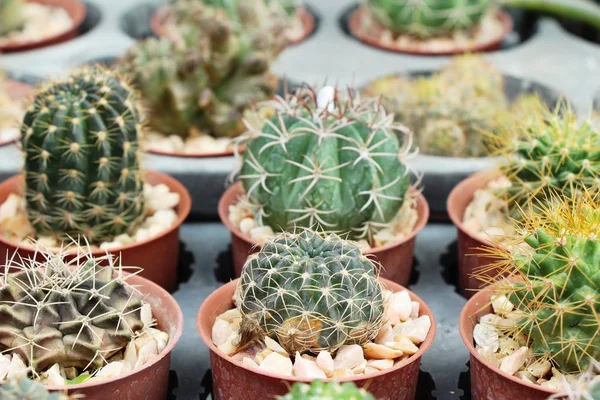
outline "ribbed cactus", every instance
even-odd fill
[[[266,104],[265,107],[274,109],[274,114],[261,129],[251,128],[249,141],[243,155],[243,163],[239,177],[251,202],[259,211],[258,218],[275,230],[290,230],[297,226],[316,227],[337,232],[353,239],[366,238],[370,240],[373,233],[387,226],[402,207],[409,184],[409,176],[403,159],[409,152],[412,145],[412,136],[403,126],[394,124],[392,116],[387,114],[377,99],[361,101],[353,97],[352,90],[343,93],[327,86],[317,94],[313,89],[305,87],[293,94]],[[398,139],[397,134],[402,134],[402,145]]]
[[[515,246],[492,248],[485,251],[497,260],[490,267],[496,268],[504,274],[513,275],[511,280],[502,280],[494,286],[496,293],[507,297],[521,315],[517,325],[509,330],[509,335],[525,334],[535,355],[551,359],[562,372],[584,372],[591,361],[600,359],[600,282],[599,277],[600,241],[597,234],[600,228],[600,205],[587,194],[576,198],[555,197],[536,213],[522,212],[522,220],[517,229],[523,234],[514,239]]]
[[[64,393],[58,392],[49,393],[43,384],[24,378],[17,380],[10,380],[5,382],[0,385],[0,398],[4,400],[68,400],[71,398]]]
[[[142,133],[141,118],[135,94],[125,82],[109,71],[95,67],[77,71],[66,79],[50,83],[38,93],[32,106],[25,115],[21,129],[25,163],[25,174],[27,209],[29,219],[38,234],[57,236],[62,238],[84,236],[94,243],[110,240],[115,236],[133,230],[143,215],[143,176],[140,165],[139,141]]]
[[[291,391],[286,395],[278,398],[281,400],[374,400],[373,396],[363,389],[357,388],[354,383],[348,382],[341,384],[337,382],[324,382],[316,380],[309,384],[297,383],[293,385]]]
[[[404,33],[422,37],[441,36],[457,30],[463,30],[468,29],[480,22],[493,3],[493,0],[423,0],[419,1],[407,0],[366,0],[366,5],[376,20],[388,29],[398,33]]]
[[[376,336],[383,322],[384,304],[381,285],[378,279],[378,268],[364,256],[356,245],[331,234],[327,236],[307,230],[297,233],[284,233],[266,243],[257,254],[250,256],[243,269],[236,294],[237,306],[242,315],[241,330],[241,344],[268,336],[275,340],[291,354],[307,352],[317,353],[322,350],[333,352],[345,344],[364,344]]]
[[[14,257],[8,260],[6,268],[0,278],[0,348],[5,352],[19,355],[33,371],[39,373],[56,363],[65,368],[96,369],[106,364],[106,360],[123,349],[132,339],[134,333],[142,329],[141,312],[142,303],[134,294],[137,290],[128,285],[120,267],[115,265],[111,255],[94,258],[87,248],[78,248],[76,257],[67,258],[63,252],[56,253],[42,251],[37,254],[45,259],[41,262]]]
[[[25,22],[25,18],[23,10],[24,6],[24,0],[0,0],[0,36],[5,35],[13,31],[21,28]]]

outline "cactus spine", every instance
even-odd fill
[[[363,389],[359,389],[351,382],[342,383],[332,382],[324,382],[316,380],[309,384],[298,383],[294,384],[290,392],[286,395],[278,398],[281,400],[311,400],[315,399],[324,400],[374,400],[374,397]]]
[[[133,230],[143,216],[143,176],[140,165],[139,139],[142,133],[141,115],[138,109],[134,92],[113,73],[97,67],[77,71],[64,80],[51,83],[39,92],[24,118],[21,129],[25,161],[25,177],[28,218],[39,235],[52,235],[62,238],[84,236],[94,243],[110,240],[115,236]]]

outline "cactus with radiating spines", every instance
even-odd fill
[[[66,393],[60,392],[54,392],[50,393],[41,383],[31,380],[25,377],[15,380],[10,380],[3,382],[0,386],[0,398],[4,400],[70,400],[75,398],[69,397]]]
[[[47,235],[62,238],[84,236],[94,244],[113,239],[116,235],[133,231],[143,217],[144,206],[143,189],[143,174],[141,170],[139,144],[142,134],[142,119],[133,90],[115,74],[97,67],[78,70],[65,79],[50,83],[40,91],[24,117],[21,129],[22,143],[25,159],[25,176],[27,211],[29,220],[39,235]]]
[[[364,344],[376,336],[383,322],[384,304],[381,284],[378,279],[379,268],[362,254],[358,246],[333,234],[325,235],[307,230],[297,233],[284,233],[266,243],[257,254],[250,256],[243,269],[236,293],[237,306],[242,315],[240,331],[240,345],[268,336],[275,340],[291,354],[308,352],[317,353],[322,350],[333,352],[343,345],[352,344]]]
[[[0,0],[0,36],[8,34],[23,27],[25,21],[25,17],[23,8],[25,3],[24,0]]]
[[[39,373],[56,363],[65,368],[97,369],[106,364],[106,360],[123,349],[142,328],[141,313],[142,301],[136,296],[137,290],[128,284],[122,266],[116,265],[112,256],[93,257],[89,248],[77,247],[76,256],[67,256],[64,249],[57,253],[36,249],[36,253],[42,261],[21,258],[16,255],[9,259],[0,278],[0,351],[19,355],[34,372]]]
[[[352,91],[344,92],[327,86],[317,94],[313,88],[305,87],[295,93],[268,103],[264,107],[274,110],[274,115],[259,129],[251,128],[239,176],[250,202],[260,210],[258,218],[276,231],[292,229],[296,227],[318,227],[345,235],[350,238],[371,240],[373,234],[389,225],[402,206],[409,186],[409,176],[404,161],[411,151],[412,135],[402,126],[393,122],[393,117],[387,114],[377,99],[360,100],[353,97]],[[400,144],[397,134],[402,137]]]
[[[295,383],[292,387],[291,391],[287,394],[278,398],[280,400],[374,400],[373,396],[363,389],[357,388],[354,383],[350,382],[343,383],[333,382],[324,382],[316,380],[309,384],[301,383]]]

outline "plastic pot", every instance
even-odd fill
[[[396,242],[377,248],[365,250],[364,254],[374,256],[381,264],[383,268],[381,275],[384,279],[388,279],[405,286],[409,283],[412,270],[414,249],[416,236],[425,226],[429,217],[429,207],[423,195],[418,192],[417,203],[417,221],[410,235]],[[229,219],[229,206],[236,204],[239,198],[244,192],[241,182],[236,182],[227,189],[219,201],[218,211],[221,221],[231,231],[232,249],[232,254],[235,276],[239,277],[248,255],[258,251],[259,247],[257,242],[240,231],[238,227],[234,226]]]
[[[473,330],[479,318],[484,315],[492,312],[491,301],[493,290],[488,288],[477,293],[466,303],[460,315],[459,326],[461,337],[470,353],[471,396],[473,400],[506,400],[510,399],[527,400],[544,400],[558,391],[542,387],[525,381],[502,371],[485,360],[475,349],[473,339]]]
[[[197,315],[197,326],[201,337],[210,350],[213,381],[213,391],[215,400],[226,400],[233,399],[256,400],[273,399],[288,392],[290,387],[296,382],[309,382],[308,380],[269,373],[255,367],[247,367],[223,353],[212,343],[211,334],[213,324],[217,316],[233,307],[232,299],[238,280],[234,280],[216,290],[204,301]],[[395,400],[414,400],[418,379],[421,357],[430,347],[434,339],[436,331],[436,325],[430,309],[419,297],[409,292],[412,300],[420,303],[420,315],[428,315],[432,323],[431,328],[425,340],[420,346],[418,352],[407,359],[396,364],[391,368],[387,370],[365,375],[338,379],[339,382],[353,382],[360,387],[364,387],[378,399]],[[382,279],[383,283],[386,288],[395,292],[405,288],[388,280]]]
[[[0,53],[8,53],[24,51],[53,45],[64,42],[77,37],[79,29],[85,19],[87,12],[85,4],[80,0],[28,0],[31,2],[37,3],[53,7],[62,8],[68,13],[72,20],[72,26],[66,31],[37,40],[27,41],[13,41],[0,44]]]
[[[162,183],[168,186],[171,192],[179,193],[180,201],[176,209],[179,218],[170,228],[159,235],[136,243],[108,250],[109,253],[119,256],[122,265],[131,265],[144,268],[140,275],[156,283],[165,289],[170,291],[174,288],[176,283],[179,255],[179,233],[180,227],[189,214],[191,207],[191,199],[187,190],[180,182],[166,174],[155,171],[146,171],[145,181],[154,185]],[[22,195],[24,191],[24,181],[22,175],[16,175],[6,180],[0,184],[0,205],[8,198],[9,194],[14,193]],[[33,257],[35,253],[33,247],[23,245],[10,241],[0,235],[0,254],[12,254],[17,252],[23,257]],[[92,254],[97,257],[106,254],[106,250],[96,250]]]

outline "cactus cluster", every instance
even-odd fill
[[[260,251],[249,258],[244,267],[236,293],[237,306],[242,316],[240,328],[240,345],[268,336],[275,340],[290,354],[309,352],[315,354],[322,350],[334,352],[343,345],[367,343],[376,336],[384,320],[384,302],[381,285],[378,279],[379,268],[363,255],[354,243],[343,240],[334,234],[324,235],[307,230],[297,233],[283,233],[263,246]]]
[[[55,253],[37,250],[37,254],[30,259],[24,259],[16,255],[9,259],[0,278],[0,350],[19,355],[35,375],[57,363],[64,368],[75,368],[79,370],[96,369],[106,364],[106,360],[123,349],[132,339],[135,333],[143,328],[141,317],[142,302],[136,295],[136,289],[127,284],[122,266],[116,265],[113,256],[93,257],[87,248],[78,247],[76,255],[67,256],[64,250]],[[43,260],[36,261],[36,256]]]
[[[0,37],[23,27],[25,21],[25,17],[23,12],[24,4],[25,4],[24,0],[0,0]]]
[[[378,99],[358,100],[350,89],[344,92],[325,86],[318,94],[311,87],[303,87],[295,93],[265,104],[258,112],[268,108],[272,115],[260,129],[251,127],[239,176],[249,200],[256,209],[257,217],[261,224],[270,226],[275,231],[290,230],[296,227],[316,227],[341,234],[353,239],[365,239],[370,242],[374,233],[388,226],[403,204],[409,185],[409,174],[404,162],[412,147],[412,135],[406,128],[393,122],[393,116],[387,114]]]
[[[552,360],[562,373],[585,372],[591,360],[600,360],[600,287],[598,263],[600,256],[600,242],[597,234],[600,228],[600,205],[588,194],[573,198],[555,197],[536,213],[523,212],[518,228],[521,233],[510,246],[501,246],[486,249],[486,253],[496,260],[490,267],[497,268],[501,276],[510,275],[510,279],[502,279],[493,287],[496,294],[506,296],[521,316],[515,326],[507,329],[510,335],[525,335],[535,356]]]
[[[60,238],[84,236],[93,243],[110,240],[116,235],[131,232],[143,217],[143,175],[140,164],[139,140],[142,134],[142,122],[134,91],[114,73],[96,66],[76,71],[65,79],[50,83],[40,91],[24,117],[21,128],[22,144],[25,157],[25,181],[28,218],[39,235],[55,236]]]
[[[72,399],[64,393],[58,392],[49,393],[43,384],[23,377],[18,380],[10,380],[5,382],[0,385],[0,398],[4,400],[67,400]]]
[[[342,384],[335,382],[324,382],[316,380],[309,384],[297,383],[293,385],[291,391],[286,395],[278,398],[281,400],[365,400],[374,400],[374,397],[363,389],[357,388],[354,383],[348,382]]]

